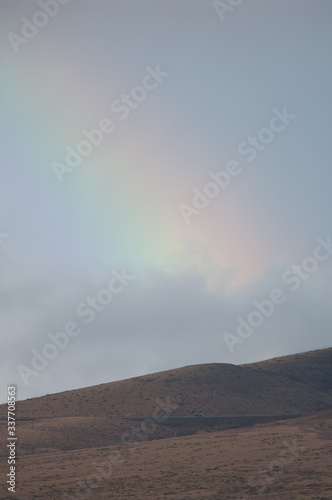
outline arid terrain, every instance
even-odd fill
[[[7,450],[1,449],[1,484],[0,499],[26,500],[39,499],[203,499],[309,499],[313,500],[332,499],[332,348],[241,366],[220,364],[198,365],[18,402],[17,407],[17,482],[15,494],[8,492],[5,485],[7,468]],[[0,410],[2,443],[7,438],[6,405],[1,405]]]

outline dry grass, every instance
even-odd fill
[[[267,361],[245,366],[219,364],[197,365],[79,390],[80,416],[76,416],[76,390],[18,402],[17,408],[17,493],[8,495],[4,479],[8,469],[5,446],[0,451],[1,479],[0,500],[70,499],[175,499],[179,500],[200,499],[220,500],[225,499],[291,500],[298,499],[323,500],[332,499],[331,467],[332,409],[332,348]],[[164,423],[156,422],[156,427],[146,441],[140,441],[137,447],[122,445],[121,438],[125,432],[140,428],[141,421],[122,420],[120,416],[151,416],[160,402],[165,402],[167,397],[177,404],[171,415],[190,415],[202,411],[205,415],[310,412],[310,416],[279,422],[266,423],[244,428],[221,430],[222,423],[206,419],[169,419]],[[5,419],[6,405],[0,407],[0,430],[4,443],[7,436]],[[86,487],[90,476],[97,473],[104,475],[97,488]],[[285,439],[290,446],[300,447],[296,456],[292,457],[285,447]],[[277,463],[283,465],[279,475],[272,465]],[[284,452],[288,458],[287,462],[280,462]],[[80,484],[87,488],[78,496]],[[114,457],[111,474],[109,456]]]
[[[284,500],[305,499],[332,499],[331,464],[332,411],[320,415],[298,419],[289,422],[262,424],[250,429],[227,430],[210,433],[203,432],[193,436],[169,438],[141,443],[138,448],[114,446],[104,446],[74,451],[51,452],[22,456],[18,463],[19,475],[16,498],[21,500],[44,499],[62,499],[65,493],[77,499],[75,491],[80,483],[86,485],[90,475],[98,470],[94,464],[105,465],[99,471],[109,474],[108,462],[110,453],[115,451],[119,454],[117,460],[124,462],[115,464],[112,471],[96,489],[90,489],[92,499],[175,499],[179,500],[194,499],[235,499],[240,494],[249,494],[248,498]],[[284,440],[293,445],[295,438],[298,451],[294,458],[290,453],[285,455],[289,462],[280,474],[274,476],[269,473],[269,467],[273,460],[278,460],[285,449]],[[261,477],[272,478],[272,483],[266,485],[267,489],[261,493],[262,484],[255,485]],[[253,487],[248,482],[253,475]],[[266,471],[266,475],[258,474],[260,470]]]

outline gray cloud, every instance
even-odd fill
[[[285,269],[274,268],[241,292],[231,291],[226,280],[214,289],[209,289],[205,276],[193,271],[181,275],[166,274],[154,269],[147,280],[147,274],[138,276],[100,312],[96,313],[95,319],[89,324],[76,313],[77,306],[89,296],[94,298],[101,289],[106,287],[111,275],[111,270],[104,268],[104,277],[94,275],[92,270],[58,268],[44,276],[43,281],[17,282],[10,291],[16,298],[15,303],[8,300],[8,290],[1,289],[1,330],[11,333],[4,336],[8,350],[14,355],[16,367],[12,358],[4,357],[1,363],[2,379],[9,383],[18,382],[20,399],[71,388],[85,386],[170,368],[205,362],[220,362],[241,363],[330,345],[330,307],[332,263],[326,262],[293,292],[280,280]],[[237,316],[245,318],[254,309],[253,301],[267,299],[274,288],[282,288],[287,300],[241,345],[236,345],[233,355],[229,352],[222,336],[223,332],[235,333]],[[31,365],[31,348],[41,352],[44,345],[49,342],[48,332],[60,332],[69,321],[76,321],[81,328],[81,334],[71,340],[69,345],[36,376],[30,377],[28,386],[24,385],[17,372],[17,364]]]

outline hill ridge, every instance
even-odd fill
[[[177,404],[175,415],[189,415],[201,412],[208,415],[229,414],[249,414],[312,413],[332,407],[332,348],[274,358],[254,363],[239,365],[227,363],[213,363],[190,365],[183,367],[131,378],[24,400],[17,403],[17,418],[32,418],[38,416],[45,418],[52,416],[64,417],[76,415],[76,392],[79,396],[80,416],[142,416],[152,414],[156,404],[155,400],[169,398]],[[0,418],[5,411],[7,405],[0,405]]]

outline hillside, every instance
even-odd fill
[[[121,465],[107,466],[111,471],[89,498],[140,499],[171,498],[179,500],[195,498],[217,500],[221,498],[247,498],[253,495],[257,499],[332,499],[332,485],[330,480],[329,457],[332,434],[331,348],[278,358],[242,366],[216,363],[190,366],[139,377],[22,401],[17,404],[17,427],[20,479],[16,500],[81,498],[79,486],[108,460],[109,456],[121,456]],[[291,444],[298,441],[304,448],[303,453],[285,468],[281,479],[272,475],[262,491],[258,486],[262,480],[256,473],[283,455],[286,441]],[[259,419],[245,417],[249,414],[284,414],[289,417],[293,413],[309,413],[310,415],[290,420],[261,423]],[[0,432],[4,437],[7,431],[6,404],[0,407]],[[0,466],[5,467],[7,451],[4,446],[0,452]],[[156,409],[159,416],[165,415],[165,420],[138,418],[156,415]],[[79,416],[76,415],[76,392],[79,400]],[[237,417],[215,418],[210,416],[231,415]],[[204,413],[204,418],[193,417],[198,412]],[[251,483],[255,475],[256,487]]]
[[[173,415],[192,415],[199,412],[209,415],[236,414],[252,414],[311,413],[332,407],[331,383],[332,379],[332,349],[326,349],[240,366],[218,363],[189,366],[134,378],[41,397],[17,402],[17,418],[39,418],[72,417],[76,415],[76,392],[78,395],[80,416],[116,417],[129,416],[151,416],[157,405],[156,399],[165,401],[167,397],[177,405]],[[1,405],[0,410],[0,418],[5,418],[6,405]]]
[[[294,382],[302,384],[314,391],[328,392],[332,392],[332,348],[329,348],[281,357],[271,359],[252,364],[242,365],[274,375],[287,382]]]
[[[179,406],[173,415],[189,415],[200,412],[210,415],[233,414],[288,413],[314,412],[332,406],[331,386],[332,382],[332,348],[278,358],[248,365],[238,366],[227,364],[215,364],[195,365],[124,380],[22,401],[17,404],[18,418],[38,418],[76,416],[76,393],[78,393],[80,412],[80,416],[151,416],[156,406],[156,398],[163,400],[168,397]],[[6,409],[5,405],[0,405],[0,417]]]
[[[332,498],[332,486],[330,465],[332,428],[332,411],[283,422],[270,423],[249,428],[199,433],[195,435],[143,442],[136,448],[106,444],[100,445],[100,437],[95,434],[96,442],[88,448],[63,452],[46,450],[42,453],[21,456],[19,464],[20,477],[16,495],[7,496],[4,488],[0,490],[0,499],[25,500],[76,500],[84,498],[107,500],[153,500],[166,498],[176,500],[208,499],[213,500],[248,500],[252,498],[259,500],[328,500]],[[62,430],[68,435],[75,427],[74,418],[67,428],[66,420],[62,419]],[[88,435],[88,422],[84,422],[81,431]],[[5,460],[0,458],[0,467],[5,468]]]

